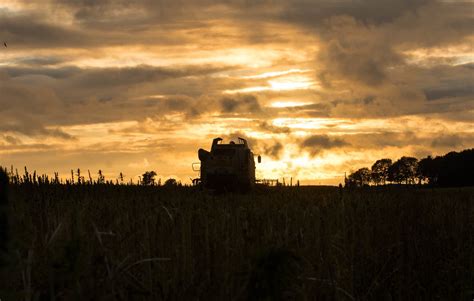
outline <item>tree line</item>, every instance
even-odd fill
[[[433,157],[428,156],[420,160],[414,157],[410,157],[404,156],[394,162],[390,159],[386,158],[377,160],[370,168],[365,167],[357,170],[344,179],[346,187],[359,187],[371,185],[402,184],[415,184],[447,187],[474,186],[474,149],[468,149],[460,152],[450,152],[442,156]]]

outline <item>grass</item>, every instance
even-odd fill
[[[471,300],[474,289],[474,188],[452,189],[423,189],[411,187],[385,187],[349,190],[326,187],[283,187],[261,188],[247,195],[231,194],[211,195],[191,187],[154,187],[111,185],[20,184],[9,187],[11,236],[7,267],[3,268],[0,277],[0,298],[7,300],[342,300]]]

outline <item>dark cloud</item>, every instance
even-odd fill
[[[292,22],[300,23],[309,26],[314,26],[320,24],[329,18],[337,16],[348,16],[365,24],[374,24],[379,25],[385,23],[392,22],[397,18],[408,12],[414,13],[421,7],[426,4],[435,1],[425,0],[417,0],[413,1],[405,0],[368,0],[356,1],[344,0],[340,1],[322,0],[318,1],[302,0],[291,0],[289,1],[281,1],[284,5],[281,13],[281,17]]]
[[[186,96],[181,96],[177,95],[177,96],[168,97],[160,101],[161,106],[162,108],[162,112],[179,112],[184,113],[187,118],[190,119],[197,117],[204,112],[212,110],[211,108],[205,108],[200,105],[200,101],[194,98]]]
[[[26,135],[35,136],[52,136],[64,139],[71,139],[72,137],[55,126],[47,127],[48,123],[47,120],[61,109],[61,102],[53,91],[45,87],[32,86],[7,79],[7,80],[0,82],[0,111],[0,131],[21,133]]]
[[[284,150],[284,145],[279,141],[272,139],[259,139],[252,137],[248,136],[245,132],[239,131],[232,131],[225,135],[216,134],[216,137],[220,135],[224,140],[227,143],[232,140],[236,140],[238,137],[246,139],[250,148],[251,148],[255,156],[260,155],[265,155],[270,157],[275,160],[279,160]],[[213,136],[209,138],[214,138]]]
[[[75,80],[77,80],[77,84],[85,86],[89,88],[99,87],[104,88],[116,86],[129,85],[158,81],[169,78],[173,78],[197,75],[201,74],[203,70],[185,69],[181,70],[156,67],[141,65],[142,66],[119,68],[97,68],[81,70],[82,71]],[[215,69],[207,70],[210,73],[215,72]]]
[[[263,147],[264,153],[264,154],[269,156],[273,159],[277,160],[280,159],[282,153],[284,149],[283,143],[276,141],[271,144],[267,144]]]
[[[234,97],[225,97],[220,100],[220,106],[223,113],[256,113],[261,111],[261,107],[256,97],[252,95],[241,95]]]
[[[442,88],[436,89],[437,88],[430,89],[426,89],[424,92],[426,97],[429,101],[447,98],[456,98],[461,97],[468,96],[472,99],[474,99],[474,88],[473,83],[465,83],[465,86],[457,87]]]
[[[326,149],[337,148],[349,146],[354,149],[367,151],[376,150],[382,150],[386,148],[398,148],[402,149],[411,146],[416,146],[416,149],[420,148],[425,149],[426,145],[434,149],[458,149],[461,147],[474,144],[474,135],[468,132],[460,134],[451,134],[437,133],[427,134],[422,132],[418,133],[411,131],[402,131],[398,132],[392,131],[382,131],[370,133],[347,133],[339,135],[337,138],[331,139],[331,137],[324,135],[320,135],[312,136],[300,143],[300,148],[305,149],[316,148],[315,155]]]
[[[63,26],[48,22],[44,17],[38,14],[14,14],[0,10],[0,36],[9,42],[9,48],[28,47],[26,48],[39,47],[44,47],[49,48],[53,47],[76,46],[83,45],[89,41],[90,37],[76,29],[63,27]]]
[[[324,109],[315,111],[316,116],[323,116],[353,118],[388,117],[409,115],[442,114],[453,116],[457,114],[461,117],[470,113],[464,113],[474,109],[472,71],[464,66],[456,66],[445,65],[441,66],[421,67],[406,66],[399,70],[392,70],[387,82],[377,87],[371,88],[349,85],[349,90],[333,92],[335,88],[330,88],[320,97],[326,100]],[[449,112],[458,112],[453,115]]]
[[[426,88],[419,86],[417,91],[410,85],[409,90],[399,79],[408,77],[396,70],[403,70],[408,64],[404,51],[421,47],[438,47],[458,44],[471,34],[474,21],[469,14],[471,4],[463,2],[444,2],[427,0],[403,1],[394,0],[336,1],[319,0],[261,1],[232,0],[223,2],[211,0],[184,1],[78,1],[58,0],[52,2],[51,9],[47,12],[53,15],[62,13],[71,14],[77,22],[66,26],[56,23],[42,15],[39,8],[35,14],[4,14],[0,26],[7,39],[28,47],[95,47],[117,45],[185,45],[191,41],[200,45],[204,37],[227,42],[226,38],[214,36],[205,30],[214,27],[208,21],[219,19],[228,21],[241,31],[233,37],[235,43],[240,38],[249,40],[270,41],[277,39],[273,30],[264,30],[266,24],[274,22],[299,26],[309,31],[320,40],[317,61],[317,76],[328,90],[340,89],[341,84],[364,101],[377,94],[379,103],[375,106],[365,108],[369,116],[379,114],[398,101],[397,97],[403,95],[416,95],[415,99],[410,101],[416,105],[423,100],[418,94],[425,94],[429,100],[452,92],[471,93],[458,87]],[[106,86],[131,84],[175,78],[174,70],[156,69],[141,66],[137,68],[110,68],[80,73],[84,76],[75,84]],[[193,89],[194,96],[200,94],[196,85],[206,90],[211,84],[202,79],[200,84],[188,78],[187,90]],[[43,70],[47,76],[62,77],[73,70]],[[172,84],[166,83],[167,94],[185,94]],[[385,84],[400,91],[386,94],[378,89]],[[225,101],[224,110],[234,107],[233,101]],[[35,63],[46,65],[56,63],[46,59]],[[34,69],[17,70],[17,72],[36,74]],[[307,112],[313,115],[328,115],[325,111]],[[98,99],[111,99],[111,95],[100,95]],[[249,83],[242,81],[239,87],[246,87]],[[380,102],[384,108],[378,108]],[[404,114],[414,111],[409,109]]]
[[[57,68],[49,67],[43,67],[39,66],[33,67],[32,66],[24,67],[14,66],[16,67],[5,67],[1,69],[8,74],[12,78],[25,76],[36,75],[44,76],[53,78],[58,79],[64,79],[72,76],[77,75],[81,72],[80,68],[72,66],[61,67]]]
[[[108,5],[103,7],[103,11],[89,14],[90,19],[80,18],[81,12],[76,14],[76,23],[65,25],[54,21],[50,17],[58,14],[60,15],[71,11],[62,12],[51,9],[46,9],[42,1],[35,12],[13,13],[9,11],[0,11],[0,34],[4,40],[9,41],[9,48],[16,49],[26,48],[30,49],[47,48],[68,48],[77,47],[85,49],[108,46],[122,46],[128,44],[151,44],[174,45],[185,42],[190,38],[183,35],[175,35],[157,26],[161,24],[164,20],[153,15],[142,18],[141,13],[133,9],[123,11],[124,8],[108,9]],[[158,32],[162,33],[159,39],[155,39]],[[198,28],[198,23],[192,25]],[[48,15],[42,15],[45,11]]]
[[[17,145],[21,144],[21,140],[19,138],[9,135],[3,135],[3,140],[9,144],[12,145]]]
[[[47,136],[52,137],[69,140],[73,140],[74,137],[65,132],[60,129],[54,128],[56,129],[45,128],[43,124],[40,123],[35,120],[29,119],[25,119],[24,122],[12,123],[6,123],[0,121],[0,131],[19,133],[30,136]]]
[[[278,134],[289,134],[291,131],[291,129],[287,127],[283,127],[275,126],[265,121],[264,121],[259,124],[259,128],[264,131],[273,133]]]
[[[442,135],[437,137],[432,141],[431,146],[435,148],[444,148],[455,149],[459,147],[463,146],[463,142],[462,138],[458,135]]]
[[[422,139],[417,136],[416,133],[409,131],[402,132],[388,131],[382,131],[377,132],[368,134],[363,134],[345,135],[344,139],[350,143],[355,147],[359,149],[382,149],[386,147],[398,147],[402,148],[410,144],[422,144]]]
[[[41,154],[48,150],[54,151],[54,150],[61,146],[58,144],[33,143],[29,144],[23,144],[15,145],[11,144],[3,145],[0,142],[0,146],[2,146],[2,150],[9,151],[13,151],[10,153],[2,154],[3,159],[7,160],[12,157],[19,155],[29,154],[32,153],[36,154],[41,157]],[[14,166],[24,166],[24,164],[11,164]],[[46,162],[50,160],[48,156],[48,160],[44,160],[45,157],[42,157],[42,161]],[[26,162],[28,161],[23,161]]]
[[[414,1],[405,1],[387,0],[381,1],[367,0],[365,1],[305,1],[289,1],[282,11],[281,19],[291,23],[300,25],[313,31],[321,40],[321,48],[318,55],[318,75],[320,79],[327,87],[331,87],[336,83],[340,84],[342,80],[359,85],[365,85],[370,87],[385,84],[389,79],[390,68],[404,66],[404,55],[398,51],[401,43],[406,43],[406,39],[398,40],[398,32],[407,32],[408,23],[428,29],[429,24],[422,23],[414,16],[437,2],[428,0]],[[409,41],[416,41],[418,37],[409,36]]]
[[[470,65],[471,64],[453,65],[442,64],[429,68],[421,68],[417,70],[412,70],[418,77],[413,84],[421,87],[427,100],[452,99],[457,98],[457,99],[469,97],[471,100],[474,93],[474,71]]]
[[[194,76],[204,76],[230,69],[230,67],[224,66],[219,67],[213,66],[179,66],[172,68],[168,68],[145,65],[139,65],[134,67],[112,68],[114,67],[98,68],[80,68],[73,66],[66,66],[57,68],[49,67],[6,67],[2,69],[11,77],[17,77],[29,75],[41,75],[59,79],[64,79],[71,78],[70,85],[81,86],[87,89],[102,88],[106,89],[115,86],[131,85],[145,83],[154,82],[171,78],[180,78]]]
[[[457,71],[444,78],[455,77],[457,82],[449,82],[436,75],[440,58],[430,59],[436,64],[423,68],[414,68],[413,59],[407,55],[409,50],[428,49],[432,47],[456,47],[467,44],[474,25],[474,20],[467,11],[472,11],[472,4],[466,2],[444,1],[321,1],[316,5],[310,1],[290,1],[282,12],[281,19],[293,24],[297,24],[312,31],[320,40],[316,64],[316,74],[328,93],[327,99],[339,107],[330,109],[330,116],[360,117],[405,115],[442,111],[458,110],[459,105],[444,104],[435,106],[424,103],[427,98],[431,100],[454,96],[457,102],[460,97],[472,97],[472,71],[468,71],[466,67],[449,66]],[[341,90],[347,90],[344,98],[352,100],[339,102]],[[324,116],[324,111],[314,111],[314,116]]]
[[[256,155],[259,151],[260,143],[260,140],[257,139],[250,136],[244,132],[242,131],[238,131],[230,130],[227,134],[217,133],[211,137],[208,138],[212,139],[217,137],[221,137],[224,139],[224,143],[228,143],[231,141],[236,141],[237,138],[242,138],[246,140],[249,146],[253,151]]]
[[[36,57],[32,56],[33,57],[22,57],[14,60],[15,64],[17,65],[38,66],[50,66],[65,62],[65,59],[60,57],[52,56],[40,56]],[[28,69],[31,70],[35,70],[33,69]]]
[[[80,68],[72,66],[55,67],[29,66],[17,66],[1,67],[0,75],[3,79],[0,83],[0,106],[0,126],[3,130],[16,131],[31,135],[46,134],[64,138],[69,138],[58,130],[50,130],[61,125],[81,124],[130,120],[141,120],[147,117],[165,116],[171,113],[182,113],[188,118],[194,118],[205,112],[222,112],[218,96],[209,97],[204,93],[212,93],[211,86],[220,87],[224,82],[207,80],[214,74],[230,68],[225,66],[221,67],[207,65],[197,66],[177,66],[173,68],[155,67],[144,65],[134,67],[120,68]],[[259,104],[254,96],[235,97],[235,114],[248,114],[247,110],[258,110]]]
[[[326,150],[339,148],[350,145],[342,139],[335,137],[331,137],[327,135],[314,135],[307,138],[300,142],[300,148],[309,152],[313,156],[315,156],[322,152]]]
[[[377,86],[385,82],[387,78],[387,68],[394,65],[399,64],[401,60],[400,56],[395,53],[385,44],[377,39],[377,43],[366,41],[362,47],[355,41],[333,40],[326,43],[318,58],[324,62],[324,69],[320,72],[319,76],[323,83],[330,84],[330,77],[340,78],[344,78],[357,83],[365,84],[371,86]]]

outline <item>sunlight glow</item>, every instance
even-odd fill
[[[307,82],[303,81],[301,82],[281,81],[276,80],[274,81],[269,81],[271,88],[270,90],[281,91],[295,90],[302,89],[308,89],[312,86],[312,82]]]
[[[270,107],[277,108],[298,107],[303,106],[311,104],[312,103],[306,102],[288,101],[276,101],[272,103],[271,103]]]
[[[474,38],[470,38],[467,43],[462,44],[454,46],[442,47],[421,48],[413,50],[405,51],[404,50],[404,54],[407,58],[407,62],[424,66],[427,66],[435,64],[439,64],[440,60],[447,64],[454,65],[458,65],[470,63],[474,62],[474,54],[472,50],[472,45],[474,42]]]
[[[289,75],[291,76],[286,76],[273,80],[267,80],[268,86],[256,86],[238,89],[229,90],[225,90],[224,93],[226,94],[245,93],[267,91],[281,91],[304,90],[314,88],[319,88],[319,85],[310,78],[306,76],[296,75]]]
[[[22,5],[19,1],[15,0],[2,0],[2,3],[0,3],[0,12],[3,10],[7,11],[8,9],[9,13],[10,13],[21,10],[23,6]]]
[[[311,69],[288,69],[290,70],[282,71],[266,72],[261,74],[248,76],[244,76],[241,78],[248,79],[262,79],[274,77],[278,77],[284,75],[295,73],[305,73],[311,71]]]
[[[259,92],[272,90],[271,89],[270,87],[262,86],[254,86],[256,87],[251,87],[239,89],[227,90],[223,91],[224,94],[231,94],[246,93]]]
[[[277,118],[272,121],[273,125],[281,127],[286,127],[294,129],[320,129],[328,127],[340,126],[350,121],[344,119],[326,118]]]

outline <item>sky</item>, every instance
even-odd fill
[[[394,160],[406,155],[420,158],[474,147],[474,1],[388,0],[136,0],[38,0],[32,1],[0,0],[0,41],[7,43],[0,50],[0,165],[51,174],[56,171],[68,178],[71,169],[89,170],[95,178],[100,168],[108,180],[115,180],[121,172],[135,181],[146,171],[154,170],[162,180],[173,177],[186,183],[199,175],[191,169],[199,148],[209,149],[213,138],[222,137],[228,141],[240,137],[247,138],[254,153],[262,155],[262,163],[257,164],[257,178],[275,179],[283,177],[297,179],[303,184],[338,184],[344,179],[344,174],[372,164],[376,159],[387,158]]]

